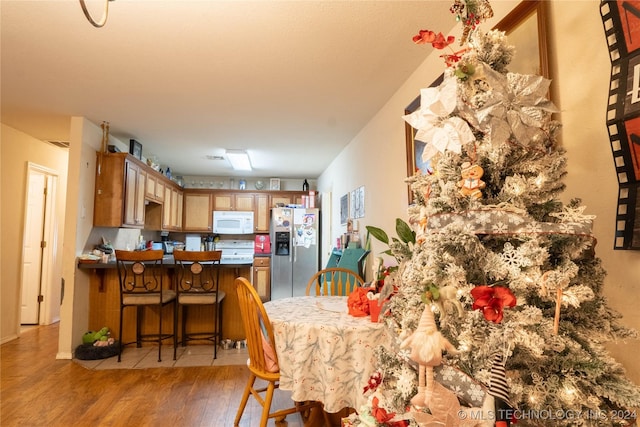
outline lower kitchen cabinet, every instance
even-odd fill
[[[259,256],[261,257],[254,257],[253,268],[253,285],[263,302],[270,300],[270,257]]]

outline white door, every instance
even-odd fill
[[[43,250],[41,245],[43,241],[45,208],[46,196],[45,192],[47,179],[46,175],[38,171],[30,170],[28,176],[28,185],[25,218],[25,226],[23,252],[22,281],[21,324],[39,324],[39,297],[41,288],[42,266],[42,258]]]

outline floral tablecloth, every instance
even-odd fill
[[[296,401],[313,400],[323,402],[325,411],[335,413],[346,407],[358,409],[367,402],[363,395],[363,390],[376,365],[374,351],[379,345],[389,346],[390,338],[386,328],[382,323],[372,323],[369,317],[353,317],[348,314],[347,305],[347,297],[322,297],[307,296],[281,299],[264,303],[273,326],[280,369],[280,389],[292,391],[292,399]]]

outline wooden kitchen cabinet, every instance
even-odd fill
[[[97,153],[96,186],[94,201],[94,226],[105,227],[123,227],[142,228],[145,223],[145,197],[147,173],[142,163],[127,153]]]
[[[178,231],[182,230],[183,202],[183,192],[176,187],[168,185],[164,186],[164,202],[162,220],[162,229],[168,231]]]
[[[213,192],[213,210],[224,211],[255,211],[255,199],[254,194],[241,192],[242,193],[228,192]]]
[[[132,162],[126,161],[125,201],[124,210],[123,225],[138,227],[144,226],[145,214],[145,194],[146,172],[142,171],[140,167]]]
[[[212,232],[213,213],[212,197],[210,191],[204,190],[196,190],[194,191],[187,191],[183,193],[184,200],[183,223],[182,231],[193,231]]]
[[[258,294],[263,302],[270,300],[270,257],[259,256],[261,257],[254,257],[253,268],[253,278],[252,283]]]
[[[270,198],[269,194],[255,194],[254,228],[256,233],[268,233],[270,225]]]
[[[161,178],[157,177],[151,173],[147,173],[146,184],[145,198],[148,200],[154,201],[162,203],[165,198],[165,185]]]

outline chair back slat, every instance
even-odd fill
[[[176,276],[177,285],[176,289],[178,293],[195,293],[199,294],[208,293],[216,293],[218,290],[220,271],[220,263],[222,251],[174,251],[174,258],[179,268],[177,269]]]
[[[135,251],[129,251],[115,250],[116,261],[120,284],[121,294],[160,292],[162,288],[164,272],[163,259],[163,250]]]
[[[268,375],[269,371],[265,357],[265,349],[263,343],[263,336],[272,349],[275,349],[275,340],[272,325],[258,293],[246,279],[240,277],[235,280],[236,288],[238,296],[240,311],[246,335],[249,358],[249,363],[251,369]]]
[[[356,273],[349,269],[335,267],[333,268],[327,268],[319,271],[309,280],[306,291],[306,295],[327,296],[348,296],[357,287],[364,285],[364,280]]]

